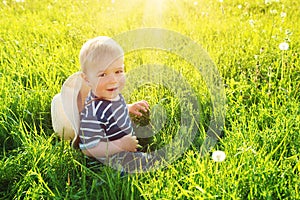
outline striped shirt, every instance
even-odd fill
[[[133,134],[133,130],[126,103],[121,93],[118,101],[101,100],[91,100],[97,98],[90,92],[86,100],[85,106],[81,114],[80,131],[79,135],[80,141],[79,145],[80,149],[89,149],[95,147],[101,141],[111,141],[116,140],[128,134]]]

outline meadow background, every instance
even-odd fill
[[[196,1],[182,0],[116,0],[112,1],[46,0],[2,0],[0,4],[0,82],[1,86],[0,125],[0,199],[7,199],[300,199],[300,138],[299,134],[300,120],[300,63],[300,5],[299,1],[281,0],[200,0]],[[220,163],[214,162],[209,153],[204,156],[199,155],[200,140],[196,140],[181,158],[164,168],[153,172],[121,176],[119,172],[98,164],[70,147],[69,143],[60,140],[53,131],[51,126],[50,105],[53,96],[60,91],[61,86],[68,76],[79,70],[78,54],[82,44],[88,39],[100,35],[113,36],[123,32],[142,27],[157,27],[176,31],[191,38],[206,50],[217,67],[224,83],[227,98],[224,135],[212,150],[223,150],[226,154],[226,160]],[[187,73],[186,78],[201,96],[197,76]],[[127,61],[129,66],[136,66],[140,61],[137,53]],[[169,59],[164,55],[165,62],[176,67],[175,59]],[[290,45],[287,50],[282,50],[278,47],[283,41]],[[147,100],[155,102],[148,94]]]

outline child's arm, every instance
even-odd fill
[[[127,135],[117,140],[106,142],[99,142],[98,145],[90,149],[84,150],[82,150],[83,153],[88,156],[97,158],[98,157],[102,157],[112,155],[119,152],[126,151],[135,152],[137,149],[138,145],[138,141],[136,137],[137,136]],[[143,114],[139,111],[142,110],[146,113],[149,109],[149,106],[147,102],[148,101],[143,100],[133,103],[134,104],[129,104],[127,105],[129,112],[136,115],[140,116]]]
[[[117,140],[106,142],[99,142],[98,145],[90,149],[84,150],[82,150],[83,153],[88,156],[97,158],[107,156],[124,151],[126,151],[135,152],[137,148],[138,144],[138,141],[136,137],[137,136],[127,135]]]

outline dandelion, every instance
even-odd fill
[[[286,63],[284,53],[285,55],[284,51],[287,51],[289,48],[289,44],[287,42],[283,42],[279,44],[279,48],[282,52],[281,65],[282,65],[281,70],[281,79],[282,81],[286,73]]]
[[[279,46],[280,50],[281,50],[285,51],[289,49],[289,44],[285,42],[283,42],[279,44]]]
[[[195,5],[193,6],[197,6],[198,4],[198,2],[196,0],[193,4]]]
[[[212,159],[216,162],[221,162],[225,160],[226,156],[225,152],[223,151],[214,151],[212,154]]]
[[[25,2],[25,0],[16,0],[17,3]]]
[[[220,3],[223,3],[223,0],[219,0]]]
[[[275,9],[269,11],[271,12],[269,13],[273,14],[277,14],[277,10]]]
[[[278,2],[277,3],[281,1],[279,0],[265,0],[265,4],[270,4],[274,2]]]
[[[249,22],[249,24],[253,27],[255,23],[256,22],[252,19],[250,19]]]
[[[238,6],[238,9],[242,9],[242,5],[240,3]]]
[[[280,16],[282,17],[280,18],[284,18],[288,15],[284,12],[281,12]]]

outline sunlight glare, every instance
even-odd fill
[[[165,0],[147,0],[145,4],[143,19],[142,24],[143,22],[143,26],[148,27],[160,27],[164,24],[162,24],[163,20],[163,14],[165,2]]]

